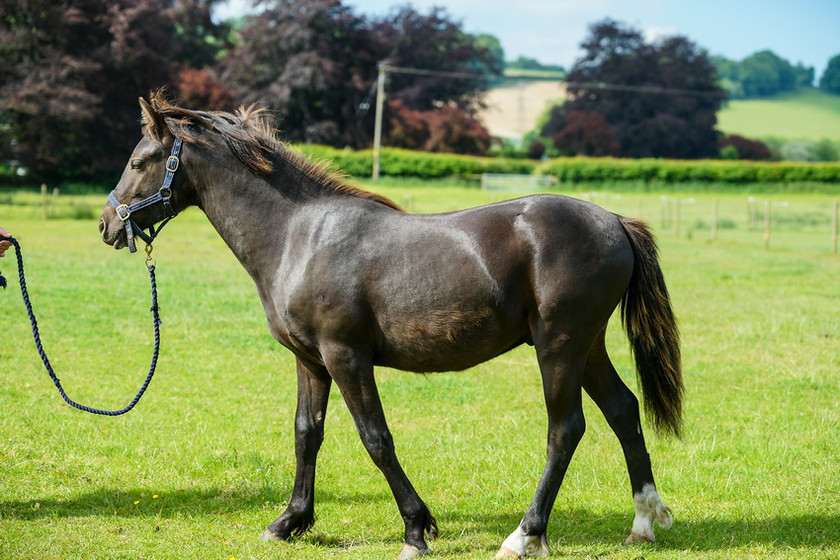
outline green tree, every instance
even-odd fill
[[[475,36],[475,43],[476,47],[486,50],[489,56],[485,59],[487,67],[483,70],[492,75],[498,75],[505,66],[505,57],[504,50],[498,38],[493,35],[487,34],[480,34]]]
[[[840,95],[840,54],[839,54],[832,57],[829,62],[820,79],[819,88],[829,93]]]
[[[744,59],[740,65],[740,80],[746,97],[758,97],[772,95],[785,91],[793,91],[797,85],[796,73],[790,63],[769,50],[765,50],[753,54]]]

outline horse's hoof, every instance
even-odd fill
[[[670,509],[662,503],[662,507],[657,508],[655,516],[656,522],[664,529],[669,529],[673,524],[673,515]]]
[[[520,526],[503,542],[499,551],[496,556],[497,559],[532,557],[546,557],[550,555],[550,549],[545,532],[541,535],[526,535]]]
[[[639,533],[631,533],[625,541],[623,545],[630,545],[635,543],[644,542],[654,542],[653,536]]]
[[[275,542],[283,540],[270,529],[266,529],[261,536],[261,540],[267,542]]]
[[[502,546],[495,556],[496,560],[509,559],[518,559],[522,557],[516,552],[504,546]]]
[[[411,560],[422,557],[427,551],[422,550],[415,546],[408,544],[406,544],[398,557],[398,560]]]

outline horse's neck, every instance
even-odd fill
[[[273,255],[277,255],[286,235],[286,228],[295,209],[294,204],[283,197],[279,191],[267,183],[265,179],[244,173],[229,181],[211,177],[203,186],[199,196],[199,205],[221,237],[248,272],[255,278],[267,274],[265,268],[271,265],[270,260]]]

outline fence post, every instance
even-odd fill
[[[713,205],[713,209],[711,231],[711,240],[717,240],[718,227],[719,213],[719,200],[714,198]]]
[[[682,201],[678,198],[673,199],[674,211],[674,235],[679,238],[680,232],[680,221],[681,207]]]
[[[770,238],[771,224],[771,202],[768,198],[765,202],[764,230],[763,240],[765,249],[769,249]]]
[[[49,219],[49,201],[47,191],[47,185],[44,183],[42,183],[40,188],[41,192],[42,206],[43,218],[45,220]]]

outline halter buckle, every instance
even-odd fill
[[[126,222],[130,217],[131,213],[129,209],[127,204],[121,204],[114,208],[117,214],[121,221]]]
[[[166,169],[167,171],[173,173],[178,169],[180,161],[179,157],[172,155],[167,158]]]

